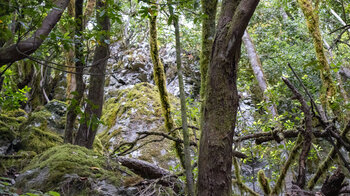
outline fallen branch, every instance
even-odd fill
[[[146,185],[145,184],[145,183],[150,182],[158,184],[169,187],[172,187],[175,192],[179,192],[182,188],[182,183],[178,180],[178,176],[174,174],[169,171],[151,163],[142,160],[130,158],[122,157],[116,157],[115,160],[122,164],[124,166],[128,168],[136,174],[142,177],[143,178],[151,180],[155,180],[156,181],[151,181],[145,180],[138,184]]]

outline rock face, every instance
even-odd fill
[[[104,106],[102,119],[105,123],[105,126],[101,127],[99,137],[104,147],[111,151],[115,151],[122,143],[131,142],[138,138],[140,132],[165,132],[165,131],[158,91],[154,86],[148,83],[140,83],[130,88],[113,92],[113,97],[107,100]],[[171,141],[167,140],[163,140],[163,141],[151,143],[143,147],[139,150],[133,151],[129,156],[147,161],[158,165],[166,169],[169,169],[169,165],[174,166],[176,158],[174,153],[172,153]],[[151,136],[138,142],[134,147],[134,149],[138,147],[143,143],[156,139],[161,139],[158,137]],[[173,109],[177,105],[178,101],[172,96]],[[126,145],[124,149],[120,149],[116,151],[117,155],[119,153],[123,154],[123,150],[131,145]]]
[[[130,86],[143,82],[154,84],[153,77],[153,66],[149,53],[149,43],[145,42],[139,43],[138,45],[128,49],[123,48],[120,43],[116,42],[111,48],[111,54],[112,58],[109,62],[109,71],[111,74],[109,78],[107,78],[106,93],[119,89],[131,88]],[[177,76],[176,59],[176,54],[175,47],[169,44],[163,47],[161,47],[159,53],[165,69],[167,82],[167,90],[172,94],[179,97],[179,89]],[[186,94],[194,97],[198,95],[200,83],[200,76],[198,59],[196,61],[192,55],[183,55],[183,68]]]
[[[59,192],[63,195],[111,195],[128,195],[124,193],[129,193],[123,184],[126,178],[134,177],[134,174],[125,168],[99,155],[92,151],[82,147],[71,145],[63,145],[61,146],[53,147],[39,156],[36,156],[18,177],[15,186],[19,187],[25,192],[31,189],[38,190],[45,192],[52,190]]]

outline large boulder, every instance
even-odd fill
[[[25,192],[31,189],[38,190],[44,192],[51,191],[56,191],[63,195],[115,195],[127,195],[133,194],[124,187],[125,179],[135,177],[135,175],[124,167],[120,166],[118,163],[96,153],[83,147],[68,144],[66,145],[56,146],[35,157],[17,178],[15,186],[21,189]]]
[[[120,90],[114,92],[112,98],[108,99],[104,105],[103,111],[103,115],[101,119],[105,122],[105,126],[101,127],[98,137],[105,148],[113,152],[124,143],[133,143],[138,137],[140,132],[159,132],[166,133],[164,126],[164,121],[162,114],[161,105],[157,88],[149,83],[139,83],[128,89]],[[127,156],[144,160],[160,166],[166,169],[177,164],[175,154],[173,150],[171,141],[164,139],[164,140],[148,144],[139,149],[132,152]],[[150,136],[143,140],[140,140],[134,147],[134,149],[138,148],[142,144],[154,140],[158,140],[162,137]],[[178,102],[176,98],[172,96],[169,96],[173,106],[173,110],[177,108]],[[122,149],[118,149],[117,154],[124,150]]]

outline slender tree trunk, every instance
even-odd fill
[[[101,12],[97,12],[96,16],[97,20],[97,25],[99,29],[102,34],[96,39],[98,40],[94,55],[93,64],[90,70],[91,75],[90,79],[90,83],[88,97],[88,101],[84,113],[84,119],[79,128],[75,140],[75,144],[86,147],[91,149],[93,145],[94,138],[95,138],[98,125],[99,118],[101,118],[104,95],[105,74],[107,62],[110,54],[109,49],[109,40],[110,20],[107,13],[106,13],[101,16]],[[98,0],[96,4],[96,10],[104,11],[107,12],[108,5],[106,1],[102,0]]]
[[[204,121],[200,142],[198,189],[198,194],[208,196],[210,195],[217,196],[231,195],[232,181],[231,171],[232,167],[232,145],[238,105],[238,95],[236,83],[237,79],[238,63],[240,56],[242,37],[250,19],[254,12],[259,0],[223,0],[222,9],[215,38],[213,45],[208,73],[207,86],[205,97],[204,116]]]
[[[64,139],[64,143],[73,143],[73,133],[75,121],[77,117],[78,113],[77,113],[75,108],[80,107],[80,103],[83,96],[85,87],[83,79],[84,62],[83,45],[83,38],[82,36],[84,28],[83,23],[83,0],[76,0],[75,3],[75,40],[74,38],[75,46],[74,51],[75,55],[75,59],[78,59],[75,63],[75,68],[71,69],[76,72],[75,76],[73,77],[75,81],[75,92],[68,108],[66,121],[66,125]],[[73,81],[68,81],[71,82]]]
[[[86,27],[86,26],[89,21],[91,16],[92,16],[94,8],[96,4],[96,0],[88,0],[86,4],[84,18],[84,27]]]
[[[246,48],[249,60],[255,76],[258,82],[258,84],[263,94],[265,100],[269,105],[268,109],[272,117],[277,117],[277,109],[275,105],[269,103],[270,98],[269,97],[266,93],[267,87],[267,81],[264,73],[260,59],[256,51],[256,49],[252,40],[247,31],[245,31],[243,36],[242,39]]]
[[[173,9],[170,4],[173,1],[169,0],[169,7],[170,15],[173,16],[173,24],[175,29],[176,47],[176,57],[177,71],[179,83],[180,94],[181,110],[182,128],[183,132],[184,148],[185,169],[187,190],[188,195],[193,196],[195,195],[194,190],[192,170],[191,162],[190,145],[189,133],[188,128],[187,117],[186,98],[185,96],[184,85],[182,68],[181,57],[181,48],[179,24],[178,16],[175,16],[174,13]]]
[[[33,36],[25,40],[19,42],[8,47],[4,48],[0,48],[0,65],[4,65],[10,63],[23,59],[37,50],[51,31],[55,26],[60,19],[66,7],[68,6],[69,0],[56,0],[54,7],[47,15],[43,21],[40,27],[34,32]]]
[[[339,70],[336,74],[336,78],[339,84],[339,88],[346,105],[348,102],[348,98],[347,93],[344,88],[344,85],[342,79],[340,75],[340,74]],[[346,24],[338,14],[332,9],[330,9],[331,12],[342,25],[345,26]],[[324,41],[326,48],[329,52],[330,56],[330,59],[333,59],[333,55],[334,56],[330,47],[328,43]],[[348,29],[348,32],[350,32],[350,29]]]
[[[167,90],[166,89],[166,82],[164,68],[159,58],[159,51],[157,41],[157,16],[154,12],[158,10],[152,10],[150,14],[151,14],[150,21],[150,53],[153,64],[154,79],[159,91],[160,99],[165,123],[165,127],[167,132],[171,133],[173,137],[177,137],[178,139],[178,134],[175,132],[171,132],[174,126],[174,122],[171,115],[171,108]],[[175,147],[177,154],[180,159],[182,165],[185,169],[183,150],[181,143],[176,142]]]
[[[326,56],[324,51],[322,38],[319,26],[319,18],[317,13],[318,11],[318,4],[316,4],[314,8],[311,0],[298,0],[300,6],[304,14],[309,32],[312,37],[317,58],[320,68],[320,75],[322,80],[321,101],[324,107],[330,104],[329,101],[331,97],[335,95],[336,91],[331,75],[330,67],[327,61]]]
[[[75,74],[69,72],[74,72],[76,71],[74,67],[75,63],[74,62],[75,55],[74,50],[75,49],[71,48],[67,51],[65,51],[67,57],[66,58],[66,65],[69,66],[67,69],[68,72],[66,78],[67,83],[66,94],[66,98],[68,99],[72,99],[73,97],[71,93],[75,91],[76,89],[76,83]],[[69,17],[75,17],[75,21],[77,21],[77,17],[75,15],[75,0],[70,0],[70,2],[68,6],[68,13]],[[76,27],[73,25],[69,25],[68,31],[74,31],[72,30]],[[64,32],[68,30],[67,29],[63,29]]]

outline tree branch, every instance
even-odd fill
[[[42,23],[41,27],[37,29],[34,33],[32,37],[31,37],[26,40],[21,41],[8,47],[0,49],[0,65],[11,63],[25,58],[27,57],[19,52],[25,53],[23,54],[29,55],[36,51],[40,46],[55,26],[60,19],[63,13],[69,2],[69,0],[57,0],[54,6],[45,18]]]

